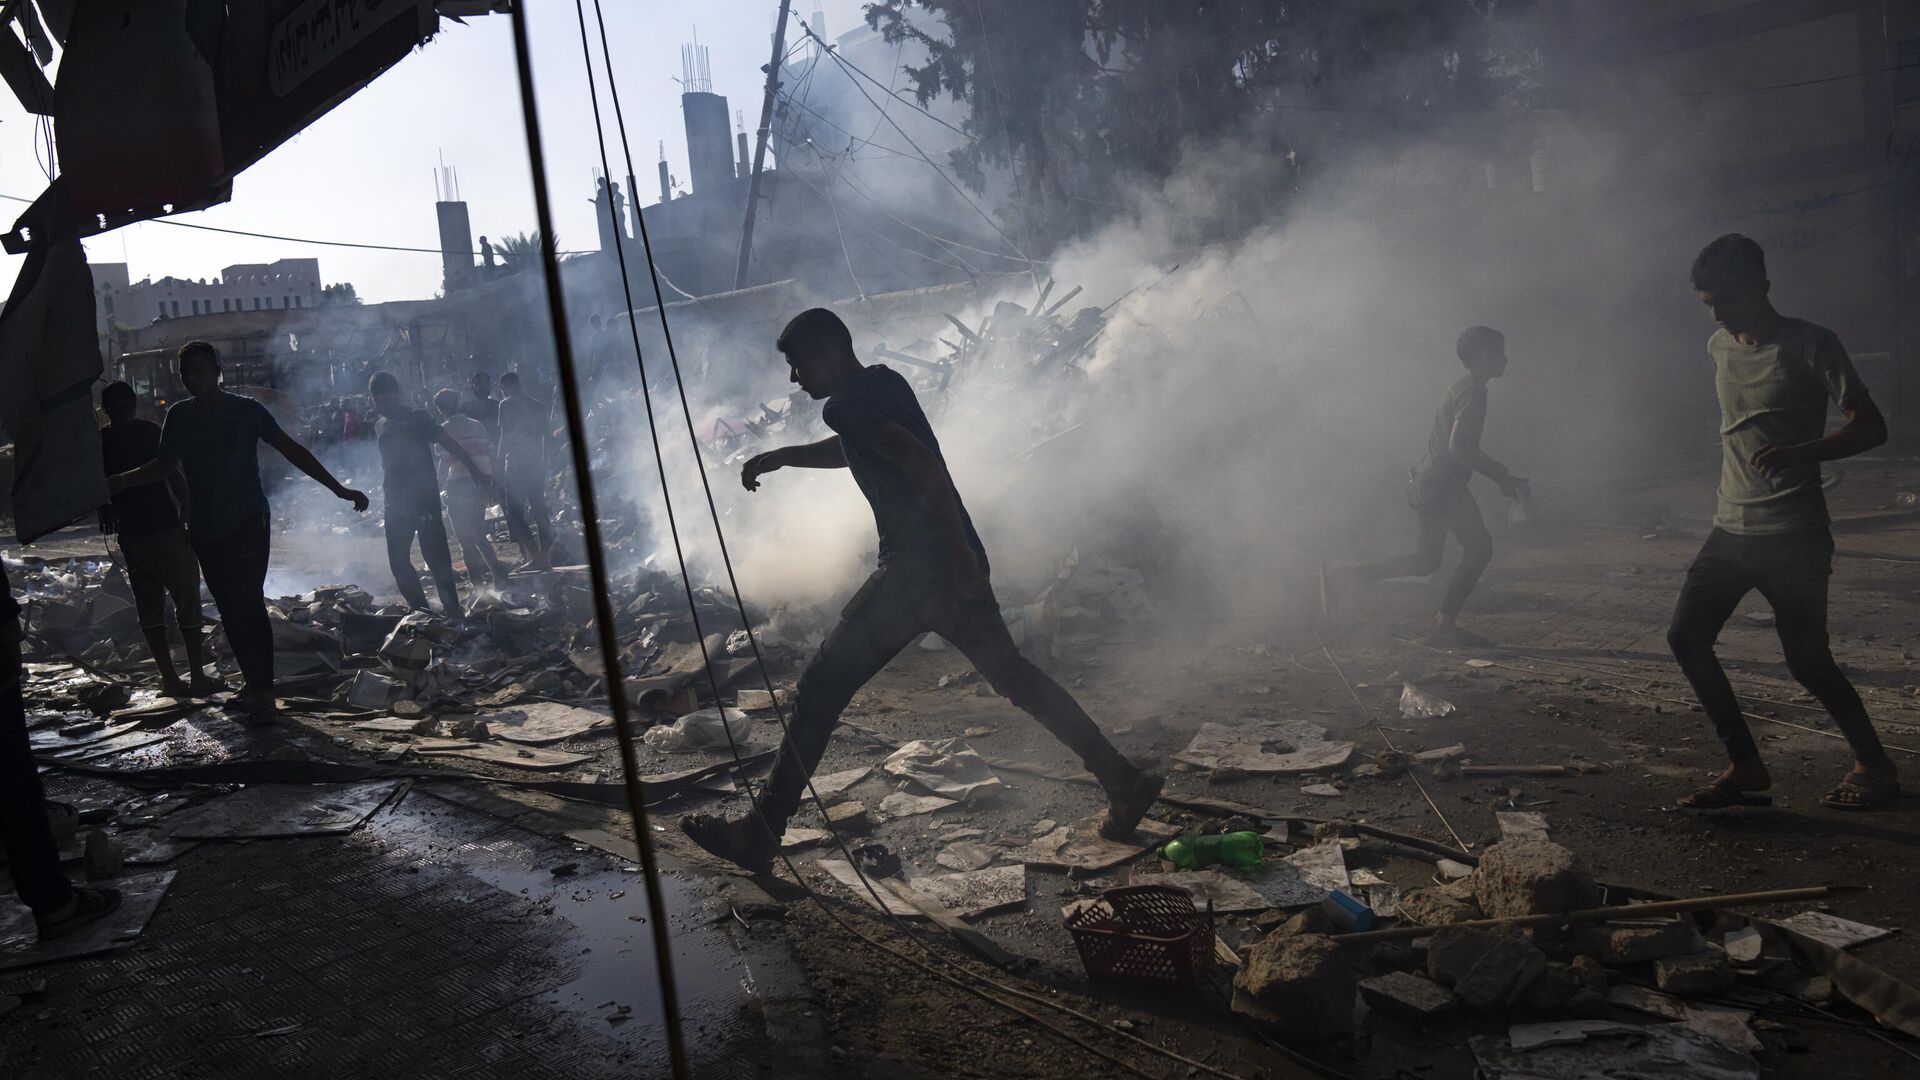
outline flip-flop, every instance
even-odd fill
[[[1894,804],[1900,797],[1901,789],[1897,782],[1882,784],[1858,784],[1850,776],[1821,798],[1821,804],[1826,808],[1845,811],[1874,811],[1886,809]],[[1843,792],[1854,797],[1850,800],[1841,798]]]
[[[1742,807],[1770,807],[1773,801],[1770,791],[1752,791],[1744,790],[1725,780],[1718,780],[1698,789],[1677,801],[1677,806],[1684,810],[1712,810]]]

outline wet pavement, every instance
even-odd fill
[[[171,863],[179,877],[140,941],[114,953],[0,974],[0,993],[23,994],[25,1002],[0,1021],[0,1075],[23,1080],[88,1077],[645,1077],[667,1072],[647,909],[638,868],[593,850],[554,842],[415,788],[348,836],[205,844]],[[748,999],[755,966],[777,961],[778,953],[736,948],[727,907],[708,898],[705,879],[680,871],[664,875],[683,1013],[699,1077],[762,1076],[767,1054],[757,1008]],[[55,782],[57,796],[85,794]]]

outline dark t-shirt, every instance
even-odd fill
[[[165,480],[124,489],[111,498],[115,531],[124,538],[139,538],[164,532],[180,525],[178,508]],[[112,423],[100,430],[105,474],[110,476],[143,466],[158,457],[161,441],[161,428],[152,422],[138,419],[129,419]]]
[[[190,528],[197,538],[218,539],[230,536],[248,521],[270,511],[259,471],[257,444],[274,439],[281,429],[265,406],[252,399],[224,392],[210,406],[190,397],[170,407],[161,432],[161,454],[179,462],[189,486]]]
[[[874,434],[890,421],[900,425],[944,462],[939,443],[909,384],[901,375],[882,365],[867,366],[824,404],[821,418],[840,438],[850,471],[872,507],[879,536],[879,560],[884,564],[895,560],[940,561],[948,558],[934,521],[907,475],[873,448]],[[988,563],[984,548],[962,503],[958,509],[969,542],[985,570]]]
[[[386,503],[389,507],[401,502],[415,503],[438,499],[439,492],[433,450],[440,426],[422,409],[403,408],[381,417],[376,426],[376,437],[381,459]]]
[[[1471,478],[1478,460],[1477,453],[1487,414],[1488,397],[1487,384],[1469,374],[1462,377],[1451,387],[1436,414],[1430,437],[1428,452],[1417,475],[1435,493],[1464,488]],[[1474,452],[1474,457],[1462,457],[1453,451],[1456,426],[1460,429],[1460,444]]]

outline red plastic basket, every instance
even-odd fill
[[[1185,986],[1194,982],[1214,952],[1213,913],[1210,900],[1205,910],[1196,909],[1189,892],[1168,886],[1130,886],[1107,890],[1097,901],[1063,917],[1063,924],[1072,936],[1088,974],[1095,978],[1132,980]]]

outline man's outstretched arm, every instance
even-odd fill
[[[847,464],[839,435],[834,435],[817,442],[779,448],[749,458],[742,466],[742,484],[748,491],[757,490],[759,476],[784,467],[819,469],[845,468]]]
[[[280,429],[275,429],[270,442],[290,463],[342,499],[351,503],[357,511],[365,512],[369,504],[368,498],[363,492],[349,488],[339,482],[323,464],[303,445]]]
[[[1479,408],[1469,410],[1456,420],[1449,437],[1449,452],[1456,460],[1468,463],[1474,471],[1486,476],[1498,484],[1504,494],[1513,495],[1519,485],[1524,484],[1525,480],[1514,476],[1509,468],[1481,449],[1480,441],[1485,416],[1483,403]]]
[[[178,467],[178,460],[163,453],[146,463],[133,469],[109,476],[107,482],[109,494],[118,494],[126,489],[160,481],[174,474]]]
[[[1819,439],[1793,446],[1764,445],[1751,457],[1750,464],[1765,474],[1771,474],[1789,466],[1843,459],[1875,449],[1888,441],[1888,428],[1884,416],[1870,397],[1862,394],[1842,407],[1845,421],[1841,427]]]

